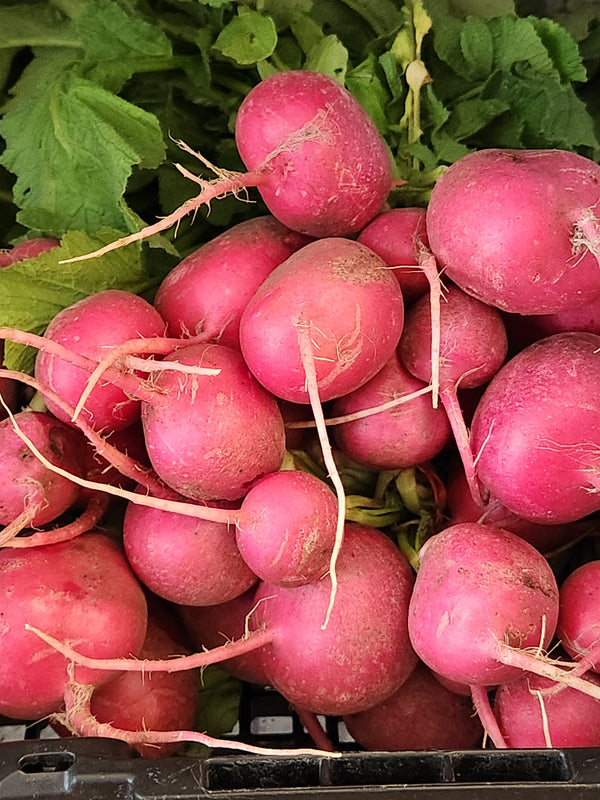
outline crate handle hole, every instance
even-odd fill
[[[55,773],[65,772],[73,765],[75,758],[73,754],[68,752],[49,752],[51,753],[29,754],[22,757],[19,761],[19,767],[20,771],[26,774]]]

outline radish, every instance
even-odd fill
[[[560,748],[583,747],[596,748],[600,746],[600,699],[587,696],[569,687],[564,687],[558,693],[553,690],[554,683],[546,678],[525,672],[515,681],[498,687],[495,694],[494,709],[500,729],[508,746],[514,748]],[[586,673],[584,679],[600,687],[600,676]]]
[[[594,522],[585,520],[560,524],[546,524],[533,522],[522,518],[507,509],[497,501],[490,502],[483,510],[472,498],[461,463],[450,462],[448,476],[445,481],[446,495],[446,511],[451,524],[463,522],[478,522],[507,530],[518,535],[527,541],[547,557],[555,552],[571,545],[594,532]]]
[[[187,636],[193,647],[200,651],[205,649],[209,650],[244,637],[247,633],[250,615],[255,611],[257,585],[254,585],[244,593],[228,601],[212,606],[178,606],[177,610]],[[263,666],[261,650],[257,649],[240,656],[228,658],[220,663],[220,668],[241,680],[258,685],[267,686],[269,682]]]
[[[600,598],[600,560],[594,559],[583,564],[568,574],[560,588],[560,607],[557,626],[557,633],[562,645],[568,654],[579,662],[574,672],[579,675],[589,669],[595,672],[600,672],[600,615],[598,611]]]
[[[280,468],[285,452],[285,434],[283,422],[276,400],[253,377],[238,351],[218,344],[193,344],[181,348],[172,356],[167,356],[163,361],[177,360],[178,364],[212,367],[221,371],[214,376],[180,376],[175,372],[163,371],[155,378],[154,387],[162,396],[142,403],[142,421],[148,455],[155,471],[167,485],[185,497],[204,502],[215,500],[235,500],[243,497],[256,480]]]
[[[246,304],[270,272],[296,250],[309,241],[308,237],[291,231],[271,216],[263,216],[241,222],[222,233],[183,259],[163,280],[156,294],[154,305],[166,323],[168,335],[174,336],[201,335],[210,340],[239,349],[239,321]]]
[[[600,200],[600,165],[576,153],[558,150],[516,150],[492,148],[470,153],[453,163],[434,186],[428,206],[426,220],[430,247],[444,273],[464,290],[486,303],[513,313],[536,314],[553,313],[589,302],[600,295],[599,238],[595,211]]]
[[[426,294],[429,288],[429,281],[426,274],[420,266],[420,260],[423,253],[430,251],[426,227],[426,209],[417,207],[387,209],[380,213],[362,229],[356,240],[367,246],[383,259],[387,265],[391,267],[401,287],[406,306],[410,305],[417,299]]]
[[[450,438],[450,428],[446,414],[442,408],[433,408],[430,396],[423,394],[404,403],[378,413],[334,426],[333,436],[338,447],[353,460],[374,469],[402,469],[430,460],[440,453]],[[427,384],[413,376],[400,362],[398,356],[394,354],[377,374],[361,387],[333,401],[330,413],[334,419],[368,409],[423,389]]]
[[[311,242],[296,252],[272,272],[254,295],[243,313],[240,325],[240,343],[245,360],[258,380],[277,397],[293,402],[308,403],[309,398],[299,338],[303,337],[308,342],[315,361],[316,379],[320,398],[323,402],[356,389],[376,374],[391,356],[399,341],[404,318],[404,308],[399,285],[382,260],[365,246],[352,240],[341,238],[328,238]]]
[[[306,70],[290,70],[273,74],[252,88],[242,102],[236,118],[235,137],[240,156],[250,171],[246,173],[223,173],[180,141],[180,146],[218,174],[217,180],[210,181],[198,178],[182,168],[183,174],[201,186],[201,192],[166,217],[138,232],[122,238],[94,252],[69,260],[81,260],[97,256],[170,228],[185,216],[226,193],[239,193],[252,186],[257,186],[271,214],[288,228],[313,237],[348,236],[361,230],[383,207],[393,184],[392,161],[387,145],[363,107],[337,80],[323,74]]]
[[[453,692],[446,688],[422,662],[418,662],[411,674],[393,695],[377,705],[360,712],[345,716],[343,720],[350,735],[357,743],[368,750],[400,751],[473,749],[481,744],[484,733],[480,721],[473,713],[471,698]]]
[[[311,474],[294,470],[285,470],[262,477],[249,491],[243,501],[236,533],[236,540],[242,557],[256,575],[263,580],[282,586],[298,586],[321,578],[328,570],[335,542],[337,515],[338,510],[336,496],[326,484]]]
[[[201,678],[197,671],[191,670],[177,673],[126,673],[118,675],[95,689],[91,697],[90,708],[91,714],[101,723],[107,723],[129,731],[155,730],[164,731],[194,728]],[[154,608],[156,602],[150,604],[146,636],[139,652],[139,658],[168,658],[187,651],[173,634],[177,627],[174,615],[161,608],[159,614]],[[143,758],[165,757],[174,754],[181,745],[176,741],[163,744],[146,744],[138,741],[131,744]],[[57,714],[57,720],[70,724],[69,714]],[[62,730],[69,735],[81,733],[76,729],[71,731],[67,728]]]
[[[568,672],[541,655],[554,636],[559,610],[559,593],[555,577],[546,559],[532,546],[519,537],[506,531],[474,523],[455,524],[430,538],[420,550],[420,565],[409,607],[409,634],[416,653],[431,669],[450,680],[471,686],[474,700],[483,708],[483,688],[515,680],[524,669],[600,698],[600,688]],[[527,651],[536,647],[538,654]]]
[[[31,452],[15,433],[10,418],[0,421],[0,451],[2,455],[3,479],[0,485],[0,525],[8,526],[0,533],[0,542],[4,542],[24,528],[43,525],[54,520],[78,501],[81,491],[77,484],[47,469]],[[39,449],[56,463],[81,476],[85,474],[84,441],[78,433],[49,413],[37,411],[21,411],[16,416],[18,424]]]
[[[597,391],[600,378],[600,336],[584,332],[556,334],[534,343],[520,352],[504,365],[487,387],[474,414],[471,429],[473,450],[477,455],[477,476],[492,498],[519,516],[535,522],[556,524],[578,520],[600,508],[598,491],[598,449],[600,445],[600,399]]]
[[[0,672],[0,713],[16,719],[36,719],[60,710],[68,681],[67,660],[25,628],[27,623],[36,625],[71,643],[90,655],[107,656],[126,656],[138,653],[146,635],[147,605],[143,592],[119,545],[101,533],[89,532],[67,542],[19,551],[0,549],[0,647],[2,651],[2,668]],[[97,672],[76,668],[75,676],[96,686],[114,676],[116,672]]]
[[[128,560],[140,581],[158,596],[176,604],[210,606],[225,602],[243,593],[257,581],[257,577],[243,559],[237,546],[235,527],[224,522],[204,520],[129,503],[123,521],[123,543]]]
[[[34,258],[41,254],[49,251],[60,245],[60,240],[48,237],[38,237],[33,239],[23,241],[6,250],[0,250],[0,268],[7,267],[11,265],[30,258]]]
[[[480,488],[477,482],[469,435],[458,400],[458,387],[473,388],[488,382],[503,364],[507,354],[507,337],[503,321],[499,311],[468,295],[456,286],[447,286],[440,308],[439,370],[440,397],[449,419],[471,492],[475,501],[483,505]],[[431,319],[431,305],[428,297],[423,297],[414,303],[407,312],[398,351],[402,363],[411,373],[422,381],[428,382],[433,379],[431,353],[429,345],[432,336]]]
[[[250,631],[247,636],[209,651],[175,659],[140,662],[135,659],[102,659],[90,658],[33,625],[29,629],[75,663],[97,669],[132,671],[176,671],[203,666],[260,650],[263,669],[271,684],[296,707],[312,713],[338,715],[357,712],[382,701],[396,690],[411,673],[418,660],[408,640],[407,614],[415,576],[403,554],[383,532],[367,526],[348,522],[338,562],[338,601],[331,610],[329,624],[325,627],[320,623],[330,605],[330,579],[326,578],[296,587],[284,588],[263,582],[257,587],[255,611],[249,617]]]
[[[153,306],[141,297],[130,292],[109,289],[89,296],[59,312],[48,325],[45,334],[46,338],[63,345],[77,353],[98,360],[111,349],[133,338],[160,337],[164,334],[165,324]],[[127,427],[140,417],[139,400],[127,396],[121,388],[110,383],[103,382],[95,386],[85,405],[86,420],[97,430],[107,431]],[[64,362],[51,353],[41,349],[36,358],[35,374],[40,381],[55,391],[75,407],[90,375],[73,364]],[[66,422],[70,421],[52,401],[47,401],[48,409]]]

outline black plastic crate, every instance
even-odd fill
[[[324,721],[331,741],[342,750],[341,757],[299,756],[264,757],[223,750],[207,757],[181,756],[159,759],[141,759],[123,742],[104,739],[57,739],[43,723],[29,726],[5,720],[0,729],[5,741],[0,746],[0,800],[198,800],[274,800],[279,797],[294,800],[388,798],[403,800],[459,800],[516,800],[578,798],[589,800],[600,795],[600,749],[497,750],[402,752],[361,752],[347,735],[337,719]],[[310,746],[309,737],[282,697],[267,690],[246,687],[242,697],[239,726],[230,737],[271,747]]]

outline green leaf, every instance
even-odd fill
[[[372,0],[344,0],[345,4],[356,13],[360,15],[371,27],[377,36],[386,35],[391,33],[402,24],[403,19],[401,13],[391,0],[377,0],[377,3]]]
[[[137,16],[130,15],[113,0],[96,0],[86,3],[81,12],[75,19],[75,28],[80,39],[86,58],[96,60],[114,60],[124,58],[128,60],[139,57],[145,60],[151,57],[163,57],[172,55],[171,42],[161,28]]]
[[[80,42],[72,24],[55,8],[47,2],[39,2],[30,4],[21,4],[0,8],[0,48],[19,48],[28,46],[35,47],[39,46],[54,47],[71,47],[76,48],[80,46]]]
[[[196,730],[214,737],[220,737],[232,731],[239,719],[239,710],[241,695],[241,682],[230,675],[217,664],[209,666],[202,670],[195,726]],[[195,744],[190,744],[185,747],[186,755],[203,756],[210,752],[206,747]]]
[[[537,33],[547,50],[560,77],[564,82],[577,81],[584,82],[588,77],[576,42],[570,34],[557,23],[549,19],[531,19]]]
[[[474,17],[470,17],[465,22],[460,33],[460,47],[465,63],[466,76],[469,80],[476,81],[485,80],[490,74],[493,62],[493,40],[488,25],[483,21]]]
[[[489,21],[490,29],[494,44],[494,66],[500,69],[505,70],[521,65],[540,75],[551,75],[555,70],[554,65],[543,42],[537,32],[531,18],[523,19],[508,16],[493,19]]]
[[[277,44],[277,32],[272,19],[255,11],[250,10],[234,18],[219,34],[214,44],[214,48],[227,58],[242,66],[252,65],[271,56]]]
[[[0,270],[0,325],[34,333],[42,334],[49,323],[58,312],[90,294],[110,288],[140,293],[153,287],[159,279],[150,275],[145,268],[139,245],[133,245],[114,251],[94,260],[64,264],[60,261],[91,251],[118,238],[118,231],[105,229],[102,233],[91,236],[83,232],[73,231],[65,235],[60,246],[35,258],[26,260]],[[5,345],[5,365],[13,369],[32,370],[35,351],[7,341]]]
[[[154,169],[164,160],[165,148],[159,124],[153,115],[79,76],[70,52],[58,47],[56,51],[40,52],[26,70],[17,84],[0,125],[0,133],[8,144],[0,161],[18,177],[14,187],[14,201],[21,209],[17,220],[33,230],[59,235],[70,229],[93,231],[106,227],[130,230],[132,220],[122,199],[133,165]]]
[[[488,19],[505,14],[515,14],[515,5],[513,0],[451,0],[452,11],[457,15],[466,18],[470,16],[474,16],[483,19]]]
[[[386,113],[386,106],[390,99],[388,91],[378,72],[378,64],[374,55],[370,55],[360,64],[348,73],[346,79],[346,85],[349,90],[358,100],[374,121],[379,130],[384,136],[387,132],[389,125]]]
[[[323,73],[332,77],[344,84],[346,75],[346,71],[348,64],[348,52],[346,48],[335,35],[331,35],[325,36],[309,50],[304,66],[305,69],[311,70]]]

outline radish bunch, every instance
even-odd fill
[[[146,755],[154,745],[167,755],[181,739],[216,743],[192,730],[192,717],[141,711],[135,720],[118,719],[111,711],[125,689],[143,706],[139,671],[152,675],[147,695],[180,689],[189,699],[197,669],[216,662],[246,680],[276,687],[324,745],[314,715],[340,715],[362,747],[416,749],[475,747],[486,732],[495,747],[595,743],[560,730],[561,709],[598,708],[600,619],[581,599],[600,590],[594,569],[562,576],[551,553],[597,533],[596,513],[600,510],[600,332],[573,322],[536,334],[536,318],[564,315],[571,321],[600,301],[599,240],[595,209],[600,201],[600,167],[581,156],[560,151],[482,151],[460,158],[437,182],[427,209],[392,208],[392,165],[386,145],[361,107],[336,80],[299,71],[273,75],[249,93],[237,116],[236,141],[249,173],[220,176],[169,217],[84,259],[165,229],[215,197],[256,185],[270,213],[231,227],[174,266],[151,300],[120,290],[99,292],[57,314],[42,337],[3,327],[0,337],[38,348],[34,377],[6,370],[5,377],[22,395],[7,398],[0,434],[5,477],[0,495],[0,646],[7,655],[0,685],[0,714],[30,718],[50,714],[76,734],[123,737]],[[183,626],[169,637],[147,613],[155,599]],[[121,512],[111,537],[99,527],[109,507]],[[514,704],[533,732],[510,721]],[[44,408],[25,407],[34,391]],[[355,512],[360,499],[369,515],[366,521]]]

